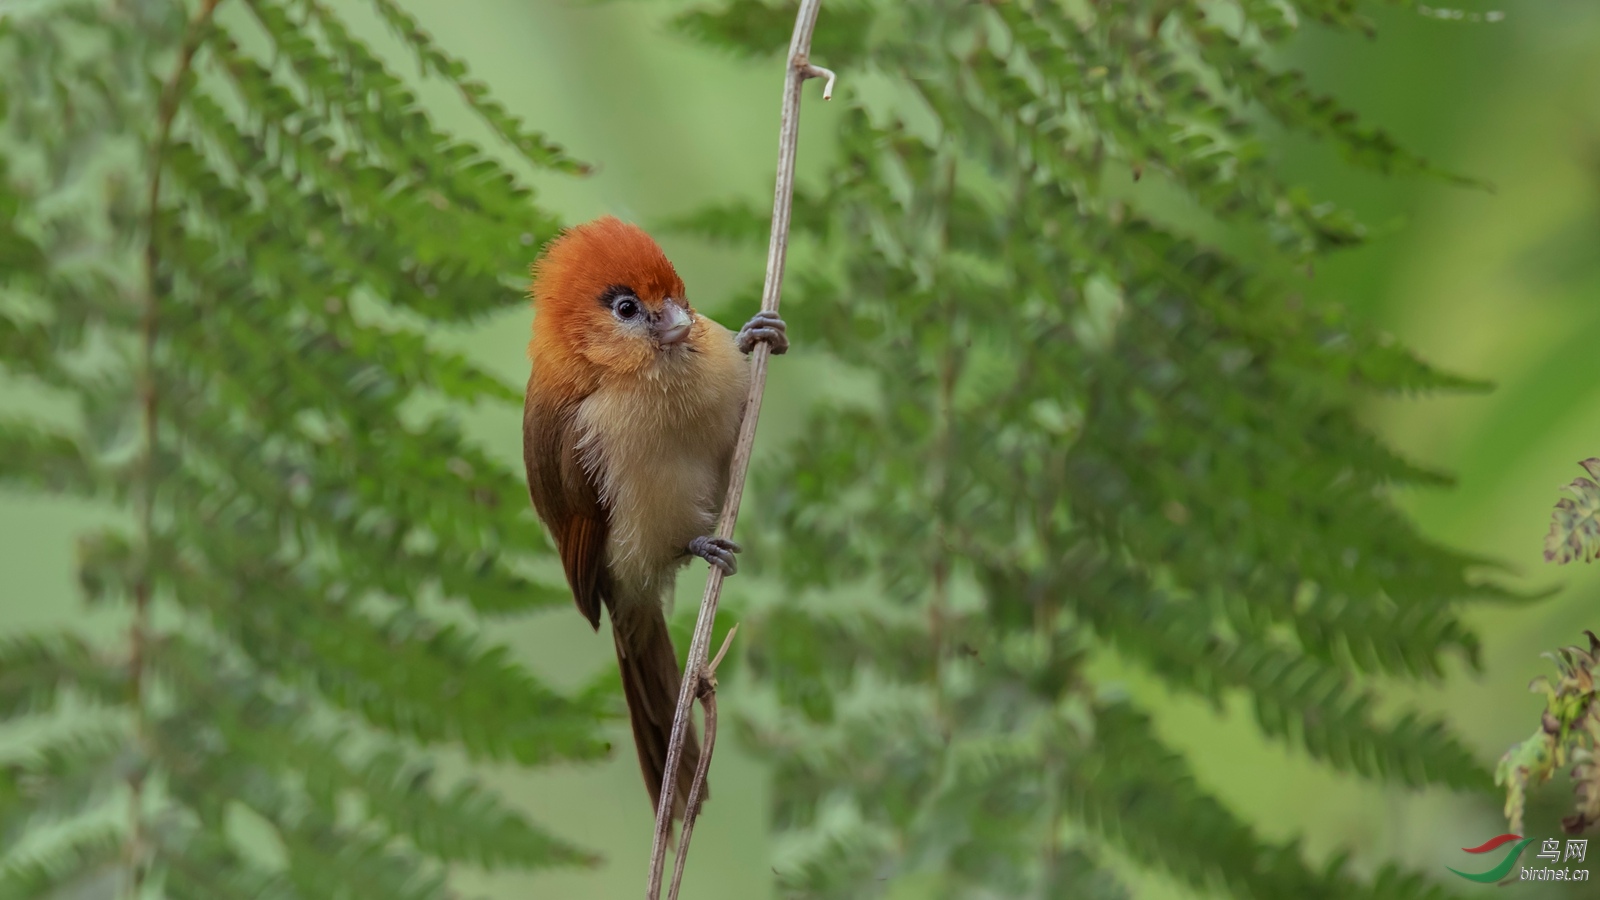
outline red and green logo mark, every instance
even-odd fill
[[[1534,842],[1535,838],[1525,838],[1516,834],[1502,834],[1474,848],[1463,848],[1465,853],[1484,854],[1495,850],[1509,843],[1517,842],[1498,864],[1489,870],[1478,873],[1470,873],[1447,867],[1453,873],[1467,880],[1482,883],[1492,883],[1500,881],[1510,874],[1515,867],[1522,852],[1529,844]]]

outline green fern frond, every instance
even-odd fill
[[[76,634],[60,632],[13,636],[0,639],[0,720],[55,711],[64,691],[90,703],[116,705],[124,699],[128,683],[126,671]]]
[[[0,481],[31,489],[81,496],[91,496],[97,491],[97,473],[85,458],[73,435],[48,430],[28,421],[0,422],[0,458],[7,460],[0,472]]]
[[[174,900],[294,900],[302,896],[284,875],[267,870],[242,855],[221,836],[193,828],[173,829],[159,847],[159,857],[164,865],[163,890]]]
[[[8,373],[65,394],[83,413],[70,427],[8,420],[0,427],[7,485],[78,496],[131,515],[80,540],[77,578],[88,602],[131,619],[105,651],[70,631],[0,641],[0,718],[35,717],[50,730],[23,744],[0,776],[0,828],[23,839],[3,876],[30,897],[78,878],[101,878],[89,891],[183,898],[452,897],[452,871],[461,865],[539,867],[594,864],[596,858],[539,827],[471,780],[429,786],[416,778],[427,752],[456,749],[474,760],[592,759],[608,750],[600,732],[616,686],[563,693],[538,681],[489,638],[489,621],[570,600],[566,589],[525,574],[548,546],[530,522],[520,476],[466,436],[452,417],[466,403],[513,410],[521,393],[435,339],[442,332],[521,303],[525,262],[560,225],[506,164],[439,127],[416,93],[319,0],[247,0],[241,15],[212,20],[217,5],[161,0],[112,11],[97,0],[43,0],[0,24],[0,262],[0,344]],[[572,173],[583,167],[507,112],[396,5],[377,5],[412,50],[535,169]],[[271,833],[279,853],[259,854],[234,831],[240,816]],[[85,826],[114,816],[129,828],[72,843]],[[111,721],[102,733],[70,719],[85,713]],[[33,852],[50,831],[68,843]]]
[[[1361,124],[1356,114],[1331,96],[1313,92],[1304,73],[1292,70],[1272,71],[1237,36],[1207,19],[1197,7],[1181,6],[1175,9],[1204,65],[1226,78],[1227,83],[1248,99],[1259,104],[1280,122],[1331,139],[1352,164],[1387,174],[1431,174],[1459,184],[1486,187],[1483,181],[1438,169],[1434,164],[1405,148],[1384,130]]]
[[[511,173],[470,143],[455,141],[434,128],[411,90],[359,41],[353,38],[345,25],[327,5],[310,0],[296,0],[305,20],[298,24],[272,3],[252,3],[251,9],[317,100],[345,123],[346,131],[366,142],[362,149],[384,159],[398,171],[418,172],[420,183],[444,192],[451,203],[491,220],[519,243],[530,225],[542,235],[554,234],[554,221],[529,221],[531,191]],[[326,43],[332,59],[321,56],[305,26],[313,22]],[[373,94],[382,100],[376,104],[362,101]]]
[[[816,829],[788,834],[774,855],[778,889],[809,897],[843,897],[859,896],[859,891],[850,887],[880,882],[887,877],[895,863],[894,833],[888,829],[867,823],[849,807],[839,805]]]
[[[794,23],[794,4],[769,0],[733,0],[717,10],[691,9],[679,13],[670,20],[670,27],[686,37],[723,51],[748,58],[771,57],[784,51],[788,46]],[[851,0],[839,0],[829,6],[827,15],[818,17],[813,36],[813,47],[826,49],[826,63],[843,69],[856,62],[870,37],[875,16],[872,4]]]
[[[16,223],[20,221],[19,214],[25,199],[11,188],[5,162],[0,159],[0,265],[19,281],[29,277],[35,277],[43,272],[47,263],[47,258],[42,248],[18,228]],[[0,120],[5,117],[5,108],[0,104]]]
[[[1465,790],[1483,789],[1489,775],[1470,750],[1441,722],[1405,713],[1389,725],[1379,722],[1373,711],[1374,694],[1358,689],[1347,674],[1335,666],[1265,640],[1243,641],[1225,636],[1205,603],[1166,597],[1136,575],[1106,565],[1098,571],[1081,569],[1070,587],[1055,588],[1071,608],[1122,653],[1141,662],[1177,691],[1193,691],[1219,705],[1234,690],[1251,698],[1258,723],[1266,736],[1293,742],[1316,759],[1336,769],[1414,786],[1438,783]],[[1008,586],[999,576],[991,580],[999,589]]]
[[[720,205],[701,207],[685,215],[669,218],[661,223],[661,230],[695,236],[710,241],[735,245],[758,245],[768,240],[771,221],[769,212],[742,201]],[[791,222],[797,237],[825,234],[828,221],[828,212],[819,201],[802,188],[797,188],[794,195]]]
[[[568,157],[564,150],[544,136],[531,130],[490,96],[487,85],[470,77],[465,63],[442,50],[412,16],[392,0],[372,0],[374,7],[391,29],[412,51],[422,72],[441,78],[454,86],[466,102],[503,140],[536,166],[576,174],[588,173],[590,167]]]
[[[78,832],[39,849],[10,853],[0,865],[0,897],[4,900],[34,900],[45,897],[72,896],[114,896],[123,886],[122,860],[124,837],[117,829],[102,828]]]
[[[379,728],[399,732],[425,744],[457,740],[472,757],[536,764],[562,758],[591,758],[607,749],[594,733],[598,716],[549,691],[507,660],[504,647],[484,644],[455,625],[442,624],[403,608],[378,617],[356,610],[335,586],[268,564],[250,571],[248,580],[231,584],[198,572],[174,577],[171,584],[180,605],[211,617],[216,627],[234,638],[261,667],[313,686],[332,703],[359,714]]]
[[[0,838],[6,846],[15,846],[27,830],[71,819],[95,807],[141,765],[138,755],[127,746],[127,729],[106,727],[67,733],[30,747],[25,756],[7,763],[0,775]]]
[[[550,835],[504,805],[497,795],[472,780],[459,781],[443,793],[432,788],[432,767],[407,761],[400,752],[392,750],[372,755],[357,766],[356,775],[364,789],[368,811],[411,840],[421,851],[441,860],[472,863],[489,870],[513,866],[525,868],[598,863],[598,858]]]
[[[1166,869],[1175,877],[1202,891],[1220,887],[1239,897],[1298,897],[1334,900],[1369,898],[1388,900],[1438,900],[1449,895],[1419,878],[1396,878],[1393,869],[1373,883],[1362,883],[1336,868],[1318,872],[1303,863],[1298,846],[1268,844],[1199,787],[1180,757],[1164,748],[1144,715],[1127,706],[1103,707],[1097,714],[1096,744],[1089,758],[1069,772],[1065,790],[1076,817],[1141,862]]]
[[[1409,713],[1381,716],[1371,674],[1435,681],[1455,654],[1476,666],[1479,644],[1462,615],[1469,602],[1519,597],[1494,579],[1495,562],[1430,542],[1391,503],[1396,487],[1449,485],[1450,475],[1401,457],[1360,424],[1355,411],[1372,393],[1481,389],[1481,384],[1440,372],[1370,326],[1330,306],[1305,302],[1272,276],[1367,238],[1356,219],[1282,177],[1259,117],[1327,137],[1358,163],[1385,173],[1440,173],[1264,59],[1308,14],[1356,28],[1368,3],[1237,1],[1204,15],[1154,0],[1071,6],[1026,0],[1000,4],[859,4],[871,20],[841,50],[878,83],[839,118],[830,170],[796,210],[796,260],[784,313],[810,350],[849,372],[849,400],[819,404],[776,464],[758,476],[760,539],[789,591],[783,602],[749,612],[751,697],[740,711],[740,730],[772,758],[780,859],[779,876],[797,897],[866,897],[933,892],[979,896],[1118,895],[1092,853],[1105,843],[1196,888],[1251,898],[1441,898],[1445,892],[1401,867],[1312,867],[1298,843],[1270,843],[1201,788],[1143,715],[1102,699],[1084,659],[1106,647],[1180,691],[1253,705],[1260,730],[1332,768],[1391,783],[1482,790],[1483,766],[1442,721]],[[676,24],[705,43],[759,57],[777,49],[778,4],[742,0],[698,5]],[[758,245],[764,216],[747,207],[718,203],[671,221],[706,240]],[[1077,893],[1046,861],[1082,863],[1096,893]],[[1205,216],[1205,243],[1172,222],[1174,201]],[[1265,262],[1215,248],[1221,234],[1259,251]],[[1080,858],[1061,835],[1088,827]]]

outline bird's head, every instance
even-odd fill
[[[684,284],[658,244],[640,228],[608,216],[571,228],[549,244],[534,266],[532,294],[537,314],[531,351],[535,359],[590,365],[615,373],[637,373],[655,369],[664,361],[693,351],[697,316],[686,298]]]

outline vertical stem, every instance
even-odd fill
[[[156,493],[159,476],[159,398],[157,373],[161,299],[165,287],[160,272],[160,197],[165,155],[198,48],[220,0],[202,0],[183,37],[176,68],[164,83],[158,103],[156,136],[150,151],[145,249],[145,293],[140,320],[141,365],[139,395],[143,434],[138,476],[136,518],[141,551],[140,570],[132,588],[133,604],[129,633],[130,698],[134,717],[134,742],[142,749],[149,747],[147,660],[150,645],[156,522]],[[130,819],[125,863],[127,867],[126,895],[132,900],[142,896],[149,869],[150,846],[145,817],[145,770],[141,765],[128,776]]]
[[[825,77],[824,100],[831,96],[833,73],[809,63],[810,45],[821,0],[801,0],[788,54],[780,128],[779,151],[766,273],[763,289],[762,311],[778,311],[791,218],[802,87],[808,78]],[[657,814],[646,895],[647,900],[659,900],[666,849],[671,830],[675,788],[693,703],[703,678],[723,577],[721,569],[711,566],[691,642],[672,727]],[[729,484],[718,526],[718,535],[728,538],[732,536],[746,480],[763,394],[770,351],[765,343],[757,343],[751,355],[751,380],[743,417],[730,468]],[[705,749],[702,764],[708,766],[709,748]]]
[[[1060,817],[1060,766],[1052,749],[1047,751],[1046,770],[1044,774],[1046,802],[1045,837],[1043,872],[1040,888],[1040,896],[1049,896],[1057,878],[1057,871],[1059,864],[1059,843],[1058,836]]]
[[[958,338],[955,305],[943,297],[947,343],[940,365],[935,414],[935,434],[932,460],[933,482],[934,533],[930,554],[932,588],[928,612],[933,671],[933,682],[938,714],[947,740],[952,726],[946,717],[942,677],[945,652],[945,620],[949,604],[950,556],[949,543],[950,517],[949,513],[950,469],[953,461],[954,421],[953,396],[960,365],[960,355],[955,343]],[[952,150],[945,156],[942,207],[939,211],[938,237],[941,257],[949,244],[949,216],[955,190],[958,162]]]
[[[689,843],[699,811],[700,799],[715,743],[718,729],[717,706],[714,683],[707,681],[702,683],[698,697],[704,713],[704,744],[687,802],[673,874],[668,890],[668,900],[677,900],[686,863]]]
[[[948,348],[941,364],[936,410],[937,430],[933,455],[934,482],[933,486],[935,517],[930,563],[932,586],[928,612],[933,672],[932,677],[938,713],[945,736],[948,740],[951,724],[946,717],[943,686],[943,663],[945,655],[945,622],[949,601],[950,562],[948,508],[953,435],[953,394],[957,367],[954,348]]]

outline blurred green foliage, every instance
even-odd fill
[[[511,171],[477,146],[440,131],[409,88],[319,0],[239,0],[241,17],[219,22],[214,3],[42,3],[0,21],[6,112],[0,185],[6,216],[0,338],[6,372],[49,390],[78,415],[0,422],[5,482],[87,499],[129,514],[79,540],[78,582],[91,607],[126,609],[127,631],[107,640],[70,627],[0,640],[0,716],[28,734],[0,776],[0,897],[451,898],[450,868],[585,866],[598,858],[546,830],[473,779],[435,777],[435,752],[456,747],[471,762],[537,764],[601,756],[609,690],[557,691],[533,677],[484,633],[506,618],[567,600],[562,584],[530,578],[529,563],[547,551],[521,519],[527,496],[514,470],[487,456],[426,400],[513,407],[519,392],[431,339],[428,332],[521,303],[520,259],[558,227]],[[575,173],[583,168],[503,109],[396,6],[378,6],[428,72],[453,87],[499,136],[537,168]]]
[[[1259,114],[1337,144],[1352,162],[1384,172],[1434,170],[1264,58],[1300,14],[1359,28],[1358,4],[1175,4],[1137,1],[1069,8],[1041,3],[840,3],[844,36],[826,49],[828,63],[889,84],[845,114],[834,171],[799,206],[792,326],[869,387],[824,404],[762,483],[768,540],[755,557],[779,559],[784,597],[752,617],[749,660],[770,701],[745,707],[746,733],[775,763],[780,889],[795,897],[882,897],[913,881],[937,896],[1125,897],[1100,860],[1106,845],[1192,885],[1245,897],[1439,897],[1443,889],[1394,866],[1359,875],[1335,859],[1313,866],[1295,843],[1265,839],[1200,786],[1139,705],[1103,692],[1083,663],[1101,645],[1219,708],[1233,694],[1248,697],[1262,731],[1335,768],[1400,785],[1483,791],[1489,773],[1443,721],[1409,711],[1380,714],[1371,678],[1439,679],[1448,653],[1477,665],[1479,640],[1459,619],[1468,603],[1516,598],[1486,575],[1486,561],[1423,538],[1387,498],[1395,487],[1450,482],[1388,450],[1354,415],[1364,394],[1479,387],[1437,371],[1333,305],[1302,302],[1272,274],[1365,240],[1351,215],[1284,183],[1263,151]],[[1105,188],[1121,173],[1159,181],[1219,223],[1253,231],[1251,256],[1206,247]],[[789,6],[739,0],[679,17],[678,27],[709,43],[771,54]],[[707,238],[762,237],[757,211],[715,206],[678,223]]]
[[[1103,196],[1268,270],[1311,304],[1345,303],[1359,321],[1379,323],[1454,370],[1495,379],[1500,391],[1460,399],[1358,398],[1353,414],[1417,458],[1459,471],[1460,489],[1397,494],[1427,535],[1536,569],[1541,523],[1549,522],[1549,474],[1600,443],[1592,386],[1600,373],[1594,244],[1600,240],[1600,182],[1590,146],[1600,129],[1593,85],[1600,84],[1600,16],[1590,0],[1513,4],[1499,25],[1452,24],[1425,7],[1373,4],[1364,11],[1379,38],[1298,16],[1293,35],[1256,60],[1315,94],[1332,93],[1448,169],[1494,181],[1497,193],[1461,190],[1437,178],[1397,177],[1349,164],[1343,143],[1278,128],[1259,106],[1245,109],[1272,174],[1353,208],[1379,238],[1305,265],[1301,254],[1276,250],[1249,214],[1224,221],[1202,214],[1155,169],[1107,168]],[[468,136],[541,189],[539,209],[573,222],[608,211],[651,224],[735,191],[764,223],[781,63],[771,52],[707,53],[664,22],[682,13],[682,1],[630,4],[479,2],[400,0],[438,44],[462,51],[507,107],[559,135],[596,169],[582,181],[526,163],[448,80],[416,79],[410,85],[440,131]],[[1203,791],[1268,841],[1304,838],[1304,858],[1315,863],[1351,850],[1350,870],[1363,876],[1392,859],[1454,881],[1442,868],[1501,827],[1499,797],[1368,781],[1308,762],[1295,742],[1261,740],[1254,700],[1238,689],[1222,693],[1222,716],[1196,691],[1169,689],[1150,666],[1096,641],[1079,667],[1108,696],[1124,688]],[[478,877],[466,864],[451,866],[469,896],[637,897],[651,830],[629,754],[520,772],[482,764],[439,743],[427,749],[442,778],[470,769],[502,799],[605,857],[603,864]],[[1381,716],[1400,704],[1450,715],[1479,760],[1492,760],[1538,712],[1524,685],[1539,667],[1537,652],[1594,623],[1594,573],[1576,570],[1561,598],[1543,606],[1481,605],[1462,614],[1483,637],[1484,674],[1414,687],[1382,678]],[[32,500],[9,481],[0,502],[0,629],[62,624],[120,646],[123,621],[103,604],[85,613],[73,604],[66,535],[106,520],[93,505],[62,496]],[[700,825],[686,890],[699,898],[772,897],[764,819],[769,808],[768,770],[727,734],[718,751],[719,795]],[[835,104],[807,103],[800,153],[804,181],[823,188],[838,162],[839,107],[900,90],[875,67],[855,72],[830,47],[865,47],[874,15],[867,4],[826,2],[815,57],[842,74]],[[496,616],[491,625],[516,658],[564,696],[577,696],[614,665],[609,644],[556,597],[532,617]],[[808,429],[797,410],[821,394],[864,397],[867,374],[807,351],[813,334],[796,325],[796,351],[775,368],[761,439],[767,454]],[[526,312],[506,293],[498,312],[426,327],[428,338],[511,382],[525,375]],[[737,301],[740,321],[755,304],[736,284],[760,269],[761,246],[713,246],[684,234],[660,234],[702,309]],[[418,50],[371,0],[326,1],[395,73],[418,65]],[[518,416],[505,403],[454,408],[498,471],[515,472]],[[64,430],[81,415],[73,398],[0,370],[0,399]],[[1148,900],[1209,896],[1138,862],[1113,842],[1095,860]],[[770,685],[725,665],[723,708],[763,715],[774,706]],[[730,614],[791,599],[778,568],[763,579],[742,575],[730,588]],[[1530,833],[1547,834],[1571,807],[1563,774],[1528,798]],[[258,60],[274,56],[244,3],[227,3],[220,17]],[[0,194],[0,249],[7,271],[31,246],[14,241],[16,192]],[[126,164],[149,134],[137,118],[121,149],[75,156],[72,166]],[[41,717],[15,720],[0,736],[7,758],[26,758]],[[939,869],[897,879],[893,897],[939,896]],[[82,104],[79,94],[60,92],[34,114],[52,120]],[[279,846],[237,815],[246,843],[276,860]],[[865,584],[834,593],[883,610],[877,587]],[[494,265],[515,275],[538,248],[530,245]],[[1578,897],[1546,882],[1506,896]],[[1086,893],[1111,888],[1105,875],[1082,867]],[[786,42],[789,21],[751,18],[778,34],[772,51]],[[518,541],[537,550],[537,526],[523,515]],[[788,313],[798,323],[808,294],[792,289]],[[766,502],[758,491],[745,506],[751,525]],[[66,221],[94,228],[104,217],[62,215]],[[975,596],[976,586],[955,584],[953,603]],[[128,76],[114,84],[143,91],[147,81]],[[1072,829],[1062,843],[1095,847]],[[1394,156],[1395,175],[1421,171]],[[799,246],[791,286],[810,251]],[[78,183],[91,194],[106,184],[88,177]],[[753,651],[748,624],[735,647]],[[0,92],[14,114],[21,94]],[[752,566],[773,551],[746,554]]]

